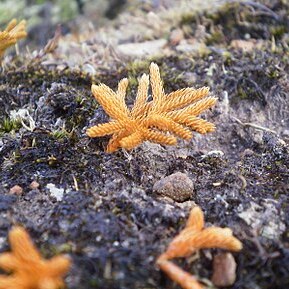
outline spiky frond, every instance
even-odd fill
[[[11,46],[15,44],[16,44],[17,40],[18,40],[27,36],[27,34],[25,30],[26,22],[27,21],[23,20],[17,24],[17,19],[12,19],[7,26],[4,31],[0,32],[0,58],[2,57],[6,49]]]
[[[199,89],[189,88],[181,89],[168,94],[165,94],[158,66],[154,63],[150,64],[150,78],[145,73],[140,79],[137,94],[134,105],[130,111],[125,103],[125,96],[128,83],[127,79],[120,80],[116,93],[104,84],[96,85],[92,85],[92,92],[97,101],[101,104],[106,112],[113,119],[109,123],[101,124],[92,127],[87,130],[88,137],[98,137],[106,135],[112,135],[107,148],[107,152],[113,152],[119,148],[131,149],[137,146],[146,140],[162,144],[172,145],[176,144],[176,136],[187,140],[192,137],[191,129],[203,134],[214,130],[215,126],[211,123],[197,117],[201,113],[214,105],[217,99],[214,97],[208,97],[209,87],[204,87]],[[152,101],[148,101],[148,93],[149,83],[151,84],[152,94]]]
[[[43,259],[35,247],[26,231],[20,227],[15,227],[9,232],[9,237],[11,248],[11,253],[4,253],[0,254],[0,268],[5,271],[12,274],[8,275],[0,275],[0,289],[44,289],[48,288],[53,289],[58,289],[64,287],[63,277],[70,267],[70,260],[63,256],[56,256],[49,260]]]
[[[197,280],[196,278],[187,273],[170,261],[170,259],[181,257],[186,257],[190,255],[194,252],[200,249],[215,248],[219,248],[234,251],[240,251],[242,248],[242,244],[238,239],[234,237],[231,228],[226,228],[214,227],[204,228],[204,215],[200,207],[194,207],[191,211],[189,218],[184,229],[172,240],[167,249],[157,260],[158,265],[169,277],[180,285],[185,289],[202,289],[203,287]]]

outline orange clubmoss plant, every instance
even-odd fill
[[[12,19],[7,26],[4,31],[0,31],[0,58],[2,57],[6,49],[11,46],[15,44],[18,40],[27,36],[27,34],[25,30],[26,22],[27,21],[23,20],[17,24],[17,19]]]
[[[49,260],[43,259],[35,247],[26,231],[20,227],[14,227],[9,233],[9,239],[11,246],[12,253],[4,253],[0,254],[0,268],[11,274],[6,276],[4,275],[0,275],[0,289],[58,289],[64,287],[63,277],[69,269],[70,265],[70,259],[64,256],[56,256]]]
[[[99,137],[107,135],[112,135],[107,147],[107,152],[114,152],[120,147],[128,150],[137,146],[146,140],[162,144],[171,145],[176,145],[176,136],[187,140],[192,137],[191,129],[203,134],[209,132],[214,131],[215,126],[211,123],[198,117],[198,115],[215,104],[217,98],[208,96],[209,90],[208,86],[197,89],[189,87],[165,94],[158,66],[154,63],[150,64],[150,78],[145,73],[140,79],[137,94],[133,107],[130,110],[125,103],[125,97],[128,84],[128,79],[124,78],[119,82],[117,92],[114,91],[104,84],[96,85],[92,85],[92,92],[97,101],[100,103],[106,112],[112,119],[110,122],[94,126],[88,129],[86,133],[90,137]],[[151,84],[152,94],[152,101],[148,101],[148,94],[149,84]]]
[[[204,215],[200,207],[197,206],[192,209],[188,220],[184,229],[172,240],[167,249],[157,260],[157,264],[171,279],[179,284],[183,289],[202,289],[203,287],[195,277],[186,272],[170,261],[170,259],[181,257],[187,257],[198,250],[208,248],[219,248],[234,251],[240,251],[242,248],[242,243],[232,235],[231,229],[227,228],[214,227],[204,228]]]

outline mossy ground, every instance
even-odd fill
[[[196,135],[191,142],[181,142],[175,147],[164,147],[152,144],[145,144],[127,153],[122,150],[110,155],[104,152],[108,138],[89,139],[85,134],[85,128],[108,119],[89,91],[91,83],[103,82],[115,89],[121,77],[130,76],[131,84],[128,100],[132,104],[137,86],[136,77],[148,72],[149,61],[136,61],[125,66],[118,64],[114,70],[102,70],[93,77],[79,71],[66,70],[60,71],[54,68],[31,63],[27,65],[25,59],[18,62],[15,68],[5,68],[0,77],[0,127],[1,139],[0,162],[0,246],[2,251],[8,250],[7,233],[13,224],[20,224],[26,227],[44,255],[48,257],[58,253],[69,253],[73,261],[73,266],[67,278],[68,288],[99,288],[122,289],[127,288],[166,289],[179,288],[154,266],[157,255],[164,251],[169,242],[181,229],[194,202],[203,208],[208,223],[232,228],[235,235],[244,243],[244,249],[235,255],[238,266],[236,283],[229,289],[283,289],[289,287],[289,119],[288,52],[286,48],[286,30],[283,24],[288,20],[282,11],[289,7],[276,0],[271,13],[251,19],[240,6],[234,7],[236,13],[241,13],[249,24],[262,24],[262,33],[254,30],[254,38],[265,40],[267,45],[262,49],[245,52],[227,47],[231,40],[238,39],[245,33],[239,26],[231,24],[236,18],[225,9],[214,15],[202,15],[204,24],[208,18],[227,37],[216,44],[212,37],[207,39],[209,45],[218,45],[205,56],[181,55],[154,59],[160,66],[166,92],[189,86],[210,86],[212,93],[219,97],[218,105],[205,116],[217,125],[217,132],[202,136]],[[178,171],[185,172],[194,182],[195,190],[190,201],[179,203],[154,195],[152,185],[161,178]],[[212,255],[202,251],[196,261],[192,263],[189,258],[178,262],[183,268],[202,278],[210,278],[212,271]],[[31,132],[18,123],[8,125],[11,110],[27,109],[35,123],[35,127]],[[50,183],[65,190],[61,202],[52,196],[46,185]],[[9,195],[9,189],[15,185],[20,185],[25,190],[21,196]],[[277,49],[271,49],[272,31],[282,26],[276,37]],[[196,18],[186,17],[180,25],[196,25]],[[29,184],[35,180],[40,184],[39,189],[30,189]],[[275,14],[279,16],[278,21],[271,17]],[[267,37],[264,30],[271,34]]]

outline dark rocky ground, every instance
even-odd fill
[[[210,51],[198,55],[174,53],[167,57],[153,58],[160,66],[166,92],[189,86],[210,86],[212,93],[219,97],[218,105],[206,114],[206,118],[217,125],[216,132],[206,135],[196,135],[191,142],[180,142],[175,148],[146,143],[130,152],[119,151],[111,155],[104,152],[108,138],[89,139],[85,134],[85,127],[107,120],[107,116],[92,97],[90,90],[91,83],[103,82],[115,89],[121,77],[130,76],[131,86],[127,103],[132,103],[136,88],[136,77],[148,71],[149,60],[137,60],[127,64],[117,63],[110,69],[101,68],[93,77],[80,71],[48,65],[18,57],[13,63],[2,68],[0,79],[0,241],[1,252],[8,250],[7,233],[13,224],[20,224],[26,227],[44,256],[49,257],[57,253],[68,253],[73,261],[73,267],[67,277],[68,288],[160,288],[179,288],[155,267],[154,261],[183,226],[191,207],[196,203],[204,210],[208,224],[231,228],[244,245],[244,250],[234,255],[238,266],[236,283],[229,289],[284,289],[289,287],[289,95],[288,75],[289,67],[288,49],[289,41],[288,16],[289,6],[283,1],[271,1],[269,10],[259,9],[259,13],[250,14],[255,6],[228,4],[213,14],[207,13],[193,17],[184,17],[179,25],[194,27],[201,21],[206,30],[207,35],[204,41]],[[179,203],[155,194],[151,188],[156,181],[175,172],[185,172],[194,183],[195,188],[189,201]],[[210,279],[212,272],[212,257],[218,250],[202,251],[194,264],[190,258],[178,261],[184,269],[202,278]],[[262,42],[262,47],[255,46],[247,51],[234,47],[232,40],[246,40],[248,32],[255,41]],[[11,110],[26,109],[22,122],[11,118]],[[16,185],[22,186],[24,192],[20,195],[10,194],[9,189]],[[31,181],[37,181],[41,186],[37,189],[30,189]],[[64,190],[55,192],[55,188]]]

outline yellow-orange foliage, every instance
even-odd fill
[[[46,260],[42,258],[37,250],[34,246],[27,232],[22,227],[15,227],[9,232],[9,237],[11,248],[11,253],[4,253],[0,254],[0,268],[5,271],[12,274],[8,275],[0,275],[0,289],[58,289],[64,287],[63,277],[69,269],[70,265],[70,260],[64,256],[56,256],[49,260]]]
[[[7,26],[4,31],[0,31],[0,58],[2,57],[6,49],[11,46],[15,44],[18,40],[27,36],[27,34],[25,30],[26,22],[27,21],[23,20],[17,24],[17,19],[12,19]]]
[[[196,278],[183,270],[169,260],[173,258],[182,257],[187,257],[199,249],[214,248],[219,248],[234,251],[240,251],[242,248],[242,243],[232,235],[231,229],[227,228],[214,227],[204,228],[204,216],[201,208],[197,206],[192,209],[188,220],[184,229],[172,240],[167,249],[157,260],[157,265],[173,280],[185,289],[202,289],[203,287],[197,280]]]
[[[125,97],[128,84],[128,79],[124,78],[119,82],[117,92],[114,91],[104,84],[96,85],[92,85],[92,92],[94,96],[111,118],[110,122],[93,126],[87,130],[88,137],[99,137],[107,135],[112,135],[107,147],[107,152],[113,152],[121,147],[128,150],[137,146],[146,140],[162,144],[171,145],[175,145],[177,140],[175,136],[188,140],[192,137],[191,129],[203,134],[209,132],[214,131],[215,126],[211,123],[198,117],[198,115],[215,104],[217,98],[208,96],[209,90],[208,86],[197,89],[189,87],[165,94],[158,66],[154,63],[150,64],[150,78],[145,73],[140,79],[137,94],[133,107],[130,110],[125,103]],[[151,85],[152,95],[152,101],[148,101],[148,94],[149,84]]]

